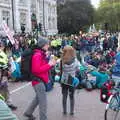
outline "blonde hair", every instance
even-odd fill
[[[67,63],[68,62],[72,59],[76,57],[76,53],[75,49],[71,46],[65,46],[62,52],[62,60],[63,64]]]

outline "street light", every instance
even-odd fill
[[[14,1],[12,0],[11,1],[12,13],[12,20],[13,26],[13,30],[15,30],[14,21]]]

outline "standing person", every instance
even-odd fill
[[[63,96],[62,100],[63,110],[63,114],[66,115],[67,113],[67,97],[69,92],[70,102],[70,115],[73,115],[74,113],[74,101],[75,103],[74,96],[75,88],[76,87],[72,86],[71,78],[74,78],[75,76],[75,72],[79,69],[79,65],[80,65],[77,59],[76,58],[76,53],[75,49],[71,46],[65,46],[63,50],[62,59],[61,57],[62,63],[62,77],[61,81],[62,85],[61,83],[62,91],[62,98]]]
[[[12,109],[12,110],[16,110],[17,108],[17,106],[13,105],[11,99],[10,100],[10,95],[8,87],[8,78],[9,74],[7,73],[9,73],[8,62],[8,57],[6,53],[5,52],[5,46],[3,42],[0,42],[0,94],[2,94],[4,96],[5,100],[6,104],[7,102],[8,107]]]
[[[47,58],[46,57],[46,52],[48,51],[49,45],[49,41],[43,38],[39,38],[38,41],[37,47],[34,51],[34,53],[32,57],[31,66],[31,71],[34,76],[32,81],[32,85],[35,91],[36,95],[32,101],[30,105],[26,111],[25,110],[24,116],[28,117],[30,119],[28,120],[33,120],[36,118],[32,115],[34,111],[37,106],[38,105],[39,105],[39,109],[40,119],[38,120],[47,120],[47,102],[46,95],[45,84],[48,83],[49,79],[49,75],[48,73],[51,68],[56,64],[56,61],[53,59],[52,59],[48,62]]]

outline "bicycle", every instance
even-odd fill
[[[106,120],[120,120],[120,82],[117,81],[116,85],[115,85],[111,91],[112,91],[112,93],[108,99],[105,111],[104,118]],[[120,78],[119,79],[120,81]]]

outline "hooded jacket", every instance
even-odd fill
[[[76,58],[71,59],[68,63],[67,63],[62,66],[63,68],[63,70],[61,82],[65,84],[69,83],[68,82],[69,75],[72,75],[70,76],[75,77],[75,74],[77,70],[79,70],[80,63],[79,62]]]
[[[47,60],[45,52],[41,50],[37,49],[33,51],[35,52],[34,53],[32,57],[32,74],[36,76],[41,79],[44,83],[48,83],[49,77],[49,71],[51,68],[52,67],[48,64],[48,60]],[[37,84],[38,84],[40,83],[36,80],[33,80],[32,83],[33,86]]]

